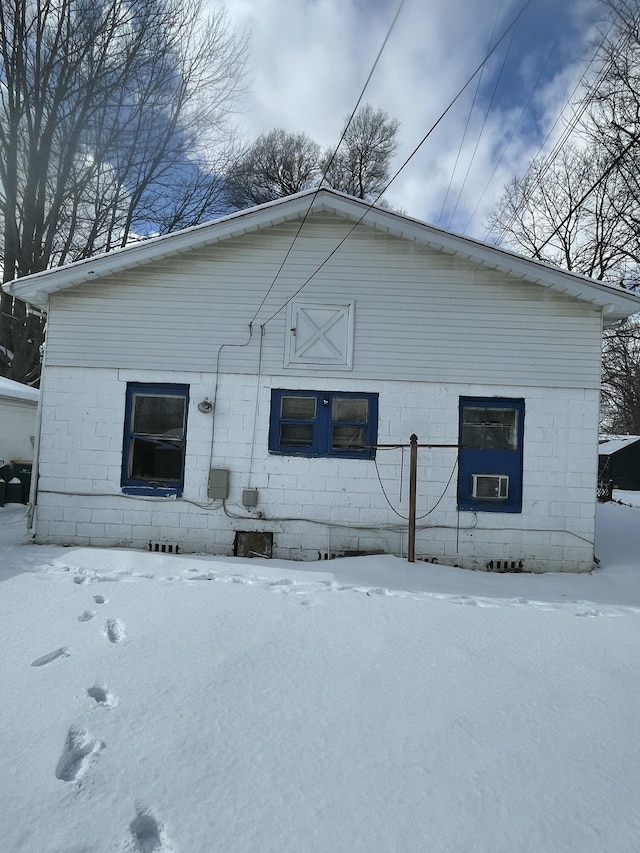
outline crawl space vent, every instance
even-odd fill
[[[160,553],[179,554],[180,544],[176,542],[161,541],[157,540],[155,541],[151,540],[148,545],[148,551],[156,553]]]

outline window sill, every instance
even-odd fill
[[[522,514],[522,505],[506,505],[497,501],[496,502],[476,501],[460,501],[458,504],[458,511],[482,512],[497,513]]]
[[[350,459],[371,460],[375,458],[375,454],[372,454],[370,450],[362,451],[346,451],[338,453],[321,453],[314,451],[291,450],[269,449],[269,455],[284,456],[312,459],[327,459],[331,460],[342,459]]]
[[[133,496],[173,497],[182,497],[183,490],[181,486],[156,486],[150,485],[146,486],[130,485],[125,485],[121,487],[122,494]]]

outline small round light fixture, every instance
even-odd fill
[[[202,413],[206,414],[211,413],[213,408],[212,403],[208,398],[206,398],[198,404],[197,409]]]

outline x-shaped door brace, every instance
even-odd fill
[[[345,315],[340,311],[336,311],[325,323],[319,325],[312,319],[304,308],[299,308],[299,316],[304,315],[305,321],[304,328],[305,332],[307,328],[306,323],[310,324],[311,337],[300,346],[296,343],[295,351],[297,356],[302,356],[306,352],[317,342],[325,344],[328,348],[334,352],[335,356],[341,359],[345,358],[345,353],[340,351],[326,336],[327,332]],[[294,328],[290,330],[297,338],[298,328]]]

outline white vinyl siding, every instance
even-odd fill
[[[393,379],[586,388],[599,388],[601,311],[580,302],[465,261],[462,257],[433,251],[360,225],[321,270],[304,287],[299,298],[331,304],[357,303],[352,369],[348,375],[354,379]],[[160,370],[230,371],[248,374],[288,371],[295,375],[298,366],[285,367],[286,302],[317,270],[352,226],[325,214],[310,217],[275,285],[274,279],[299,225],[285,223],[134,270],[52,296],[46,362],[52,366],[121,367]],[[346,374],[326,366],[326,377]],[[259,327],[281,309],[267,325],[262,340]],[[255,320],[254,315],[271,286],[266,300]],[[249,342],[249,323],[254,319],[253,336]]]

